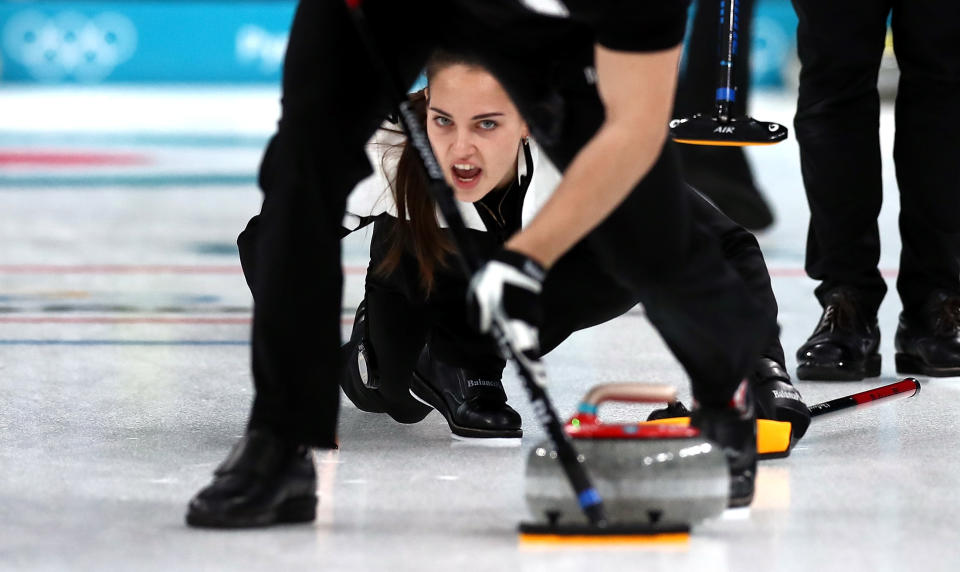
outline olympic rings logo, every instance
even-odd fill
[[[98,82],[110,75],[118,65],[130,59],[136,50],[138,37],[136,27],[127,17],[117,13],[107,12],[91,17],[70,10],[50,16],[34,11],[17,12],[2,29],[2,45],[9,58],[25,67],[33,78],[42,81],[56,81],[64,79],[72,79],[87,83]]]

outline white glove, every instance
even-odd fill
[[[546,272],[542,266],[532,259],[515,251],[504,249],[488,262],[472,277],[469,288],[470,314],[479,330],[486,333],[494,331],[494,324],[498,324],[504,338],[497,341],[502,345],[509,345],[517,352],[535,358],[539,356],[538,330],[542,321],[542,310],[539,297]]]

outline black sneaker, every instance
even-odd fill
[[[340,348],[342,364],[340,386],[346,395],[355,406],[363,411],[377,413],[385,412],[400,423],[415,423],[421,421],[432,409],[410,396],[406,388],[396,393],[398,397],[381,390],[376,356],[367,332],[366,302],[362,301],[358,306],[350,340]]]
[[[792,385],[790,377],[782,365],[771,359],[763,357],[757,360],[754,369],[749,378],[757,407],[757,418],[791,422],[792,439],[795,443],[804,435],[810,423],[811,415],[798,390]]]
[[[729,464],[731,480],[729,506],[734,507],[748,506],[753,500],[757,461],[756,436],[756,415],[749,382],[745,379],[739,386],[729,404],[720,408],[704,407],[695,403],[691,416],[691,426],[698,428],[703,436],[713,441],[722,447]]]
[[[311,522],[315,517],[317,500],[316,491],[317,484],[312,452],[308,448],[285,442],[269,431],[251,430],[236,444],[224,462],[216,469],[213,481],[195,495],[189,504],[186,519],[188,525],[196,527],[229,528],[261,527],[279,523]]]
[[[875,315],[866,315],[861,308],[857,295],[852,290],[837,287],[826,296],[824,308],[820,321],[810,338],[797,351],[797,378],[804,380],[831,380],[858,381],[868,377],[879,377],[881,369],[881,357],[879,353],[880,333]]]
[[[896,369],[899,374],[917,374],[936,377],[960,376],[960,295],[937,292],[931,296],[921,310],[909,316],[907,312],[901,313],[897,332],[895,337],[896,361]]]
[[[466,369],[450,366],[431,356],[428,344],[421,354],[411,382],[411,392],[416,396],[436,409],[445,417],[452,432],[460,437],[489,438],[518,438],[522,436],[521,416],[508,405],[499,375],[486,375]]]

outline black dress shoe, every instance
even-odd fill
[[[797,378],[804,380],[837,380],[854,381],[881,375],[881,357],[878,352],[880,333],[875,315],[866,315],[860,307],[856,294],[851,290],[844,288],[833,289],[826,297],[824,308],[820,321],[808,340],[797,352]]]
[[[415,423],[421,421],[432,409],[410,396],[407,388],[390,393],[382,391],[375,352],[367,332],[366,303],[362,300],[358,307],[350,340],[340,348],[342,364],[340,386],[346,395],[355,406],[363,411],[377,413],[385,412],[400,423]]]
[[[782,365],[771,359],[764,357],[757,360],[754,369],[749,378],[757,407],[757,418],[791,422],[792,440],[799,440],[805,433],[810,423],[811,415],[799,392],[792,384],[788,374]]]
[[[522,436],[521,416],[506,403],[507,399],[499,376],[486,375],[445,364],[432,356],[427,345],[421,354],[411,382],[411,391],[418,397],[436,409],[445,417],[452,432],[463,437],[496,438],[518,438]]]
[[[756,436],[756,414],[749,382],[745,379],[739,387],[734,397],[727,406],[710,408],[696,405],[691,413],[691,426],[698,428],[703,435],[721,446],[727,458],[731,475],[729,502],[729,507],[739,507],[748,506],[753,500],[757,461]]]
[[[895,337],[896,361],[896,369],[898,373],[924,375],[934,377],[960,376],[960,295],[938,292],[933,294],[922,309],[914,314],[901,313],[897,332]]]
[[[316,477],[312,453],[308,448],[285,442],[269,431],[252,429],[236,444],[227,458],[216,470],[214,480],[190,501],[186,518],[187,525],[198,527],[229,528],[259,527],[279,523],[308,522],[314,520],[317,502],[316,489]]]

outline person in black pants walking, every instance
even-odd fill
[[[692,423],[723,446],[731,470],[731,503],[743,505],[752,501],[756,462],[755,412],[745,376],[775,329],[732,266],[724,260],[715,237],[692,217],[690,199],[666,141],[687,2],[621,2],[612,0],[518,1],[367,0],[362,6],[387,65],[410,86],[430,53],[439,46],[477,53],[510,94],[538,142],[565,176],[551,198],[529,225],[515,235],[479,271],[470,285],[482,329],[493,311],[508,317],[507,326],[535,353],[537,314],[545,272],[572,248],[587,248],[596,264],[642,300],[650,318],[690,376],[695,400]],[[285,62],[282,119],[259,177],[264,194],[257,254],[252,353],[256,393],[247,432],[216,472],[214,480],[191,500],[186,521],[194,526],[237,527],[312,520],[316,511],[315,479],[310,448],[334,448],[339,392],[337,381],[342,277],[338,240],[348,192],[371,171],[363,147],[392,106],[343,1],[303,1],[297,9]],[[442,165],[449,180],[455,165]],[[519,298],[527,302],[520,308],[508,302]]]
[[[882,199],[877,77],[891,13],[895,51],[901,72],[896,103],[896,132],[893,156],[900,195],[900,234],[903,243],[897,287],[903,305],[895,340],[897,372],[943,377],[960,375],[960,99],[960,4],[954,0],[851,0],[840,2],[793,0],[799,18],[798,47],[802,66],[795,129],[800,146],[802,173],[811,213],[805,266],[809,276],[820,281],[815,294],[825,310],[811,337],[797,352],[799,379],[856,380],[880,375],[879,330],[876,314],[887,287],[878,269],[880,242],[877,221]]]

